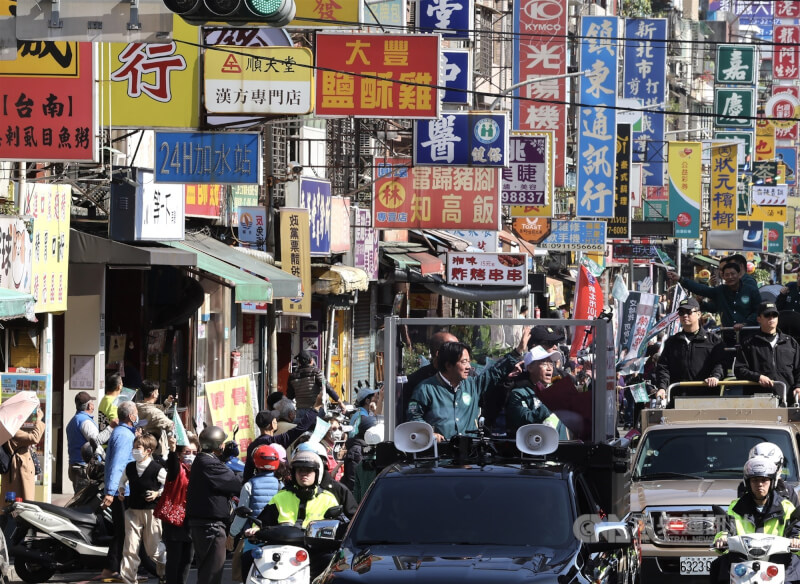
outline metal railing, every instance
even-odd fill
[[[748,387],[759,388],[765,393],[769,392],[782,398],[781,403],[787,405],[787,388],[785,383],[781,381],[773,381],[773,387],[764,387],[756,382],[741,380],[724,380],[718,382],[717,386],[713,387],[708,386],[704,381],[680,382],[674,383],[669,385],[666,391],[666,399],[667,403],[671,403],[671,396],[673,388],[680,387],[705,388],[713,390],[719,387],[719,393],[715,395],[709,392],[708,396],[696,395],[691,397],[720,397],[724,395],[724,389],[727,387]]]

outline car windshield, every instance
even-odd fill
[[[355,545],[382,544],[442,544],[516,546],[530,546],[564,548],[574,543],[572,507],[566,481],[528,476],[499,476],[477,471],[474,476],[445,476],[432,473],[427,476],[392,477],[377,482],[362,505],[351,529],[349,537]]]
[[[792,482],[797,481],[797,463],[790,440],[791,436],[787,431],[752,428],[709,429],[674,428],[649,432],[640,447],[633,477],[641,479],[698,478],[742,478],[742,469],[752,447],[761,442],[774,442],[782,451],[786,460],[782,473],[783,479]]]

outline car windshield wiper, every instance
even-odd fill
[[[705,471],[705,473],[712,474],[728,473],[732,473],[736,475],[735,479],[742,474],[741,469],[737,468],[719,468],[715,469],[710,469]]]
[[[699,475],[686,473],[674,472],[659,472],[653,473],[640,475],[634,478],[641,480],[651,480],[675,478],[698,479],[702,479],[703,477]]]

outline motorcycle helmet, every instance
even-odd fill
[[[252,454],[253,462],[257,469],[262,470],[276,471],[279,467],[280,459],[278,452],[270,445],[263,444],[257,447]]]
[[[374,425],[367,430],[364,434],[364,438],[365,442],[369,445],[375,445],[383,441],[384,437],[384,426],[383,422],[379,422]]]
[[[749,459],[752,459],[756,457],[763,457],[773,462],[777,468],[776,476],[780,477],[783,465],[784,465],[784,457],[782,451],[776,444],[769,442],[762,442],[752,448],[749,453]]]
[[[770,491],[774,490],[777,473],[777,466],[770,460],[764,457],[755,457],[748,460],[744,466],[743,473],[746,489],[750,489],[749,479],[755,477],[764,477],[770,479]]]
[[[327,459],[327,451],[325,447],[319,442],[306,441],[298,445],[294,452],[312,452],[323,458]]]
[[[293,477],[295,469],[302,468],[308,468],[313,469],[316,473],[315,482],[317,485],[321,484],[323,473],[322,461],[317,454],[310,450],[298,450],[291,461],[291,466]]]
[[[206,452],[212,452],[221,448],[227,437],[227,436],[223,429],[217,426],[208,426],[199,434],[199,440],[201,451]]]

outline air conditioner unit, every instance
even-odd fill
[[[359,152],[360,156],[365,157],[370,157],[375,155],[376,146],[376,142],[374,138],[370,136],[365,134],[361,134],[359,138]]]

